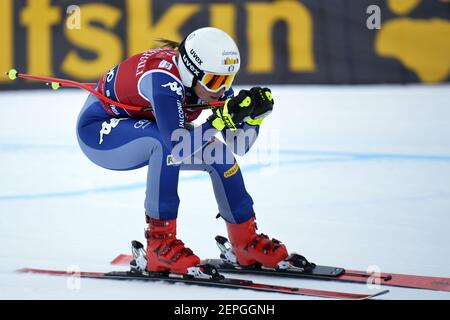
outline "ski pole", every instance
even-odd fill
[[[186,108],[196,108],[209,109],[213,109],[224,105],[225,101],[212,101],[206,104],[187,104],[183,107]]]
[[[130,105],[118,102],[108,98],[97,91],[93,88],[98,84],[94,83],[82,83],[71,80],[40,76],[20,73],[15,69],[10,69],[6,74],[10,80],[15,80],[18,78],[28,79],[45,82],[55,91],[61,87],[76,87],[87,91],[95,95],[96,97],[105,102],[127,110],[134,111],[145,111],[152,110],[151,107],[146,107]],[[207,104],[189,104],[184,106],[184,108],[196,108],[207,109],[212,108],[223,105],[224,101],[214,101]]]

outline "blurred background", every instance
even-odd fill
[[[161,37],[180,41],[194,29],[205,26],[219,27],[229,33],[238,42],[243,64],[237,80],[237,84],[356,84],[379,83],[441,83],[449,80],[450,60],[450,5],[448,0],[332,0],[227,1],[125,0],[111,1],[55,0],[1,0],[0,5],[0,71],[16,67],[19,72],[61,77],[82,81],[95,81],[108,70],[125,58],[157,45],[153,39]],[[0,80],[0,90],[39,87],[35,82],[9,82],[2,73]]]

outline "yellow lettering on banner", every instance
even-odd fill
[[[237,42],[236,31],[236,7],[232,4],[212,4],[210,7],[210,25],[217,28],[221,29],[226,32]]]
[[[13,32],[13,0],[1,0],[0,3],[0,69],[0,82],[6,82],[10,80],[5,76],[5,72],[12,68],[14,63],[13,54],[14,45],[13,40],[14,35]]]
[[[248,63],[247,68],[250,73],[269,73],[273,71],[273,49],[278,50],[272,46],[273,42],[272,31],[275,23],[282,21],[286,23],[288,36],[287,37],[287,43],[289,55],[288,68],[293,72],[310,72],[315,71],[315,66],[313,48],[313,33],[312,16],[305,6],[301,2],[284,0],[270,3],[248,3],[245,5],[248,13],[248,26],[247,30],[248,42]]]
[[[394,18],[384,23],[375,38],[375,50],[378,55],[399,60],[406,68],[414,72],[422,82],[431,83],[435,83],[445,81],[448,77],[450,73],[450,43],[448,40],[450,37],[450,24],[447,20],[438,18],[428,19]]]
[[[102,28],[96,27],[90,24],[93,22],[99,23],[107,29],[113,29],[121,18],[122,14],[121,10],[109,5],[101,4],[86,4],[81,7],[82,16],[80,30],[64,28],[65,34],[68,40],[72,43],[86,50],[93,52],[97,55],[96,59],[85,59],[79,56],[75,50],[69,51],[62,64],[61,68],[64,73],[82,80],[91,80],[99,77],[122,60],[123,54],[123,49],[120,37]]]
[[[57,24],[61,18],[60,8],[51,5],[51,0],[27,0],[27,7],[21,12],[20,19],[21,25],[27,27],[27,46],[28,72],[32,74],[47,75],[51,75],[53,71],[52,64],[52,33],[51,26]]]
[[[179,28],[190,18],[202,8],[199,4],[174,4],[160,17],[157,23],[154,23],[152,13],[152,0],[127,0],[126,4],[128,16],[127,23],[128,54],[131,55],[147,50],[155,46],[154,38],[165,38],[176,41],[181,41],[182,37],[179,32]]]
[[[408,14],[418,6],[421,0],[388,0],[387,3],[388,6],[391,11],[399,15],[404,15]]]

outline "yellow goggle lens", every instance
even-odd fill
[[[211,91],[216,92],[222,89],[222,87],[225,87],[226,89],[230,88],[232,83],[234,79],[234,75],[219,75],[208,73],[206,73],[201,80],[202,85],[208,90]]]

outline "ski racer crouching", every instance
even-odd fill
[[[237,46],[230,36],[220,29],[207,27],[196,30],[187,36],[180,44],[167,40],[161,40],[163,46],[130,57],[113,68],[98,81],[97,91],[115,101],[138,106],[149,107],[148,111],[128,111],[102,101],[91,94],[82,108],[77,125],[77,136],[81,149],[90,160],[101,167],[113,170],[131,170],[148,166],[146,193],[144,206],[148,225],[145,235],[147,242],[146,254],[147,264],[146,269],[150,272],[169,272],[186,274],[188,269],[199,264],[201,260],[176,237],[176,222],[180,200],[177,191],[180,170],[190,170],[207,171],[210,175],[220,215],[225,220],[233,254],[240,265],[248,266],[256,263],[274,269],[288,256],[287,248],[278,241],[256,232],[255,215],[252,198],[246,190],[242,174],[233,155],[233,144],[245,130],[255,130],[254,139],[241,148],[245,154],[255,141],[263,120],[274,108],[270,89],[257,87],[247,90],[242,90],[235,96],[231,86],[240,66],[241,60]],[[193,145],[190,154],[173,152],[181,142],[173,140],[173,134],[178,130],[193,142],[194,135],[210,130],[223,133],[226,144],[216,140],[205,141],[200,147]],[[214,109],[212,115],[201,126],[193,127],[190,123],[199,117],[201,109],[183,109],[183,104],[218,101],[225,101],[224,105]],[[203,151],[212,145],[225,161],[218,161],[213,153],[206,157]]]

